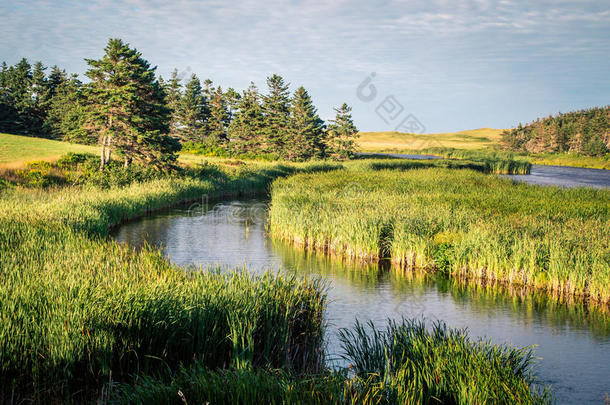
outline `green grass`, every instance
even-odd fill
[[[577,154],[559,153],[549,153],[545,154],[531,154],[526,157],[532,164],[550,165],[565,166],[600,169],[610,170],[610,156],[586,156]]]
[[[550,393],[539,389],[531,372],[533,357],[531,349],[517,349],[502,345],[494,345],[486,341],[472,341],[464,330],[454,330],[441,323],[436,324],[428,331],[422,322],[404,320],[400,323],[390,321],[384,331],[376,330],[372,323],[366,327],[358,323],[351,329],[342,329],[341,334],[344,357],[350,364],[350,370],[341,370],[297,378],[280,370],[211,370],[200,365],[182,369],[168,378],[142,377],[134,385],[120,385],[109,396],[122,404],[180,404],[189,403],[206,404],[251,404],[255,403],[276,404],[421,404],[447,403],[452,404],[546,404],[552,401]]]
[[[187,270],[170,265],[157,250],[135,251],[117,244],[106,237],[109,227],[131,218],[206,194],[211,198],[264,192],[273,179],[303,170],[327,170],[334,166],[313,165],[245,164],[209,165],[199,169],[199,177],[173,177],[106,190],[69,187],[57,190],[11,189],[3,191],[0,201],[0,352],[0,402],[30,399],[41,403],[52,401],[81,403],[94,399],[111,376],[116,381],[129,381],[132,375],[145,372],[154,373],[196,360],[211,368],[275,367],[298,373],[315,371],[322,366],[324,292],[317,283],[285,276],[252,276],[246,273],[223,273]]]
[[[535,287],[555,296],[572,296],[605,306],[610,300],[610,190],[566,189],[516,184],[508,180],[471,171],[434,168],[400,171],[357,167],[323,175],[300,175],[278,181],[273,185],[270,217],[272,234],[276,237],[308,248],[355,259],[375,260],[388,256],[394,264],[405,271],[420,269],[438,272],[462,279],[472,279]]]
[[[6,134],[0,134],[0,167],[9,167],[13,168],[22,166],[29,161],[36,160],[56,160],[61,156],[70,152],[77,153],[92,153],[97,154],[99,150],[97,147],[70,143],[40,138],[22,136]]]

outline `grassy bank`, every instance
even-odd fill
[[[426,168],[468,169],[489,174],[529,174],[532,166],[529,162],[521,160],[516,160],[508,156],[501,156],[477,154],[473,154],[472,158],[448,159],[431,159],[427,160],[407,159],[384,157],[380,155],[371,155],[359,161],[348,163],[347,167],[359,170],[380,170],[384,169],[403,170]]]
[[[274,183],[272,190],[271,231],[274,236],[308,248],[352,258],[377,259],[387,257],[404,270],[423,269],[439,272],[455,277],[530,286],[557,296],[574,296],[604,305],[610,302],[610,208],[607,203],[610,199],[608,190],[566,189],[515,184],[510,181],[466,170],[432,168],[400,172],[385,170],[344,170],[324,175],[299,175]]]
[[[333,167],[320,165],[240,164],[229,162],[199,168],[189,175],[170,177],[124,187],[107,189],[75,187],[48,190],[12,188],[3,191],[0,201],[0,311],[0,402],[86,402],[95,398],[108,381],[129,381],[137,373],[156,373],[198,360],[207,367],[274,367],[297,373],[317,371],[323,364],[322,352],[324,293],[317,283],[280,276],[255,277],[245,273],[186,271],[169,264],[157,250],[134,251],[105,238],[109,227],[131,218],[184,201],[199,198],[204,194],[213,197],[264,192],[273,179],[302,170],[326,170]]]
[[[610,156],[586,156],[577,154],[561,153],[548,153],[546,154],[531,154],[526,156],[527,160],[534,164],[548,165],[565,166],[600,169],[610,170]]]

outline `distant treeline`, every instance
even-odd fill
[[[292,94],[283,78],[275,74],[267,78],[268,94],[261,94],[253,83],[241,93],[231,88],[225,91],[208,80],[202,82],[194,73],[183,80],[176,69],[168,80],[156,76],[155,69],[134,49],[119,39],[110,39],[101,60],[86,59],[89,69],[85,74],[88,80],[86,84],[55,65],[46,73],[47,68],[39,61],[32,65],[24,58],[12,67],[3,62],[0,73],[0,132],[43,137],[89,144],[100,144],[104,150],[101,165],[110,159],[110,151],[116,151],[128,164],[134,160],[165,168],[175,160],[175,154],[183,144],[190,150],[237,155],[261,155],[291,160],[307,160],[313,158],[348,158],[355,152],[355,138],[358,132],[352,121],[351,109],[346,103],[335,109],[336,117],[328,126],[320,117],[306,89],[301,86]]]
[[[524,126],[520,124],[515,128],[503,132],[502,141],[505,148],[510,150],[533,153],[556,152],[570,152],[593,156],[600,156],[610,153],[610,106],[605,106],[565,113],[540,119]]]

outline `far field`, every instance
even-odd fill
[[[478,128],[480,129],[468,130],[452,133],[418,134],[414,134],[395,132],[361,132],[358,141],[361,152],[394,152],[420,150],[440,147],[472,150],[473,149],[484,149],[491,148],[499,144],[501,134],[504,129]]]
[[[421,134],[415,134],[395,132],[360,132],[358,143],[360,152],[377,153],[425,153],[448,157],[455,155],[456,150],[470,152],[475,150],[478,155],[482,151],[486,153],[490,151],[495,151],[499,149],[501,136],[503,129],[481,128],[451,133]],[[610,170],[610,158],[602,156],[586,156],[575,153],[548,153],[532,154],[507,152],[506,155],[514,156],[515,159],[528,161],[533,164],[565,166],[602,169]],[[472,158],[467,153],[456,153],[464,158]]]

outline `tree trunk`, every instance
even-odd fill
[[[110,162],[111,156],[111,151],[112,151],[110,147],[111,141],[110,137],[108,137],[107,140],[106,150],[105,157],[105,164],[107,164]]]
[[[106,141],[107,137],[105,135],[102,139],[101,143],[102,149],[101,147],[100,162],[100,170],[103,170],[105,165],[106,155]]]

